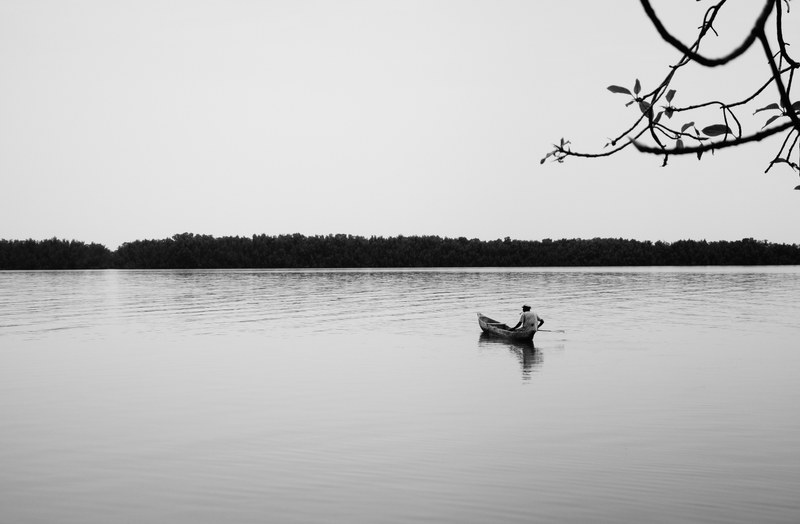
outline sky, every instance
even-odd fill
[[[774,140],[706,156],[673,158],[665,169],[659,158],[626,151],[610,158],[539,164],[552,143],[566,136],[577,150],[601,151],[608,138],[621,132],[636,113],[623,96],[605,90],[612,83],[631,87],[638,77],[646,90],[658,84],[679,55],[656,34],[637,0],[536,0],[216,0],[0,0],[0,239],[61,238],[103,243],[112,249],[125,242],[186,232],[214,235],[345,234],[366,236],[433,235],[491,240],[508,237],[525,240],[608,237],[671,242],[682,239],[735,240],[748,237],[782,243],[800,243],[800,191],[792,190],[800,181],[786,166],[763,173],[780,142]],[[768,77],[763,56],[752,50],[737,64],[710,71],[683,69],[674,84],[677,104],[744,97]],[[716,56],[743,40],[762,2],[732,0],[716,24],[720,35],[704,49]],[[663,0],[655,4],[672,30],[688,39],[694,33],[709,2]],[[786,16],[788,38],[800,33],[800,14]],[[703,125],[718,123],[719,111],[700,116]],[[777,99],[768,91],[763,106]]]

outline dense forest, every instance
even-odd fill
[[[363,237],[347,235],[307,236],[299,234],[274,236],[256,235],[249,237],[218,237],[185,233],[161,240],[139,240],[123,244],[114,252],[100,244],[69,240],[0,240],[0,269],[9,270],[33,269],[180,269],[214,268],[324,268],[405,267],[496,267],[706,265],[800,265],[800,246],[770,243],[747,238],[737,241],[705,241],[683,240],[671,243],[602,238],[529,241],[506,239],[489,241],[461,238],[443,238],[436,236]]]

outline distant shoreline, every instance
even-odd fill
[[[163,239],[126,242],[113,251],[101,244],[55,238],[44,240],[0,240],[0,270],[95,269],[301,269],[467,267],[572,267],[800,265],[800,245],[777,244],[747,238],[736,241],[708,241],[682,240],[670,243],[607,238],[524,241],[507,238],[490,241],[432,236],[365,237],[348,235],[306,236],[300,234],[272,236],[256,235],[249,237],[220,237],[182,233]]]

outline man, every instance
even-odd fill
[[[531,307],[528,305],[522,305],[522,313],[519,322],[514,327],[510,328],[513,331],[522,326],[522,329],[528,329],[532,327],[536,332],[544,324],[544,320],[537,315],[534,311],[531,311]]]

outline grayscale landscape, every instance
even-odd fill
[[[138,0],[0,0],[0,522],[12,524],[167,524],[646,523],[751,524],[800,522],[800,324],[800,185],[800,93],[796,49],[800,18],[789,0],[750,2],[439,0]],[[539,332],[526,324],[512,332],[525,304],[544,322]]]

